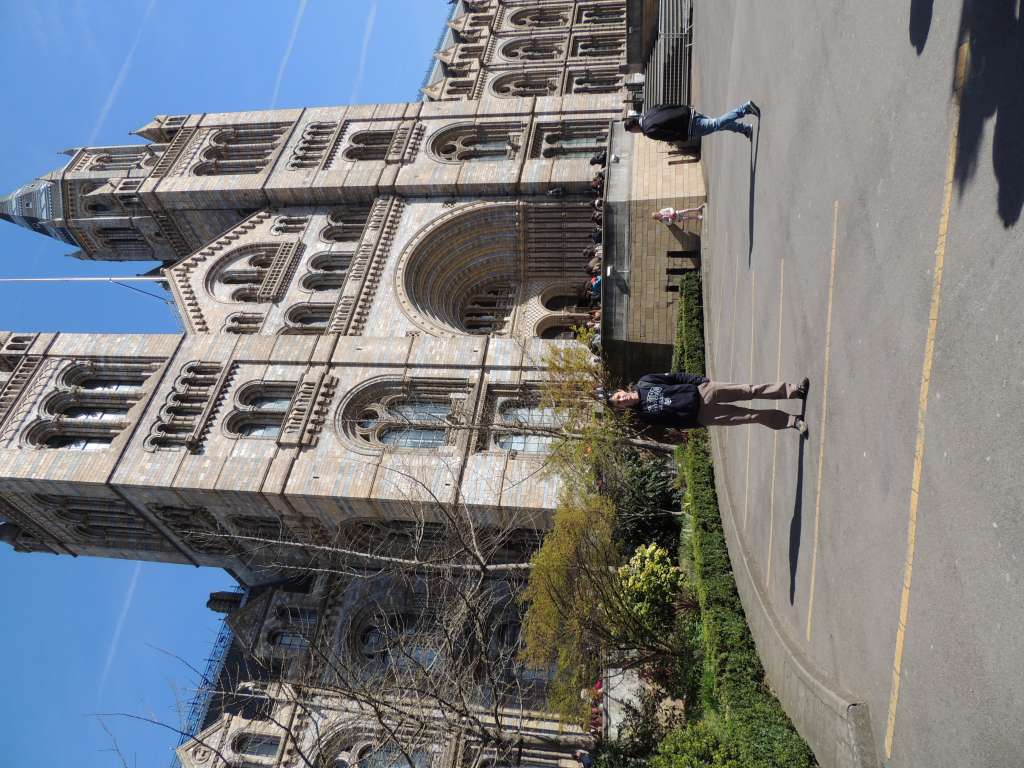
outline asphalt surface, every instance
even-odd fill
[[[879,760],[887,766],[1024,766],[1024,216],[1024,11],[1003,0],[970,3],[921,0],[870,0],[834,2],[695,0],[694,104],[714,116],[751,97],[764,110],[752,144],[732,132],[713,135],[702,142],[710,197],[703,235],[709,374],[719,380],[754,381],[810,377],[809,440],[755,426],[724,431],[721,473],[728,484],[744,548],[785,629],[818,668],[868,704]],[[954,88],[958,50],[965,41],[970,48],[962,90]],[[932,358],[925,354],[932,310],[938,309]],[[911,495],[916,463],[920,471],[916,518]],[[923,423],[920,419],[924,375],[929,379]],[[939,227],[948,204],[946,238]]]

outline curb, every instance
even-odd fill
[[[722,478],[725,465],[717,434],[711,431],[710,438],[716,471],[715,480],[722,520],[737,587],[748,623],[769,684],[800,734],[808,743],[822,768],[879,768],[879,763],[867,704],[857,700],[830,680],[787,635],[752,572],[736,528],[730,495]]]

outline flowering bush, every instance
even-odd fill
[[[622,595],[637,621],[653,631],[672,626],[674,617],[674,603],[682,584],[682,574],[679,568],[673,564],[666,549],[653,543],[639,546],[627,564],[619,568],[618,574],[622,584]]]

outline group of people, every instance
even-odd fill
[[[777,409],[755,409],[738,406],[735,402],[756,399],[807,399],[810,381],[806,377],[798,384],[779,382],[756,384],[740,384],[712,381],[703,376],[682,373],[646,374],[632,387],[617,390],[606,399],[613,408],[631,411],[640,422],[668,428],[687,429],[703,426],[723,426],[749,424],[760,424],[775,430],[794,429],[802,436],[807,434],[808,428],[802,416]],[[753,136],[753,127],[740,121],[749,114],[760,119],[761,110],[754,102],[748,101],[717,118],[710,118],[687,105],[659,105],[639,115],[625,118],[624,129],[658,141],[679,142],[721,131],[741,133],[749,139]],[[690,219],[702,220],[704,206],[680,210],[665,208],[652,214],[652,218],[670,225]]]

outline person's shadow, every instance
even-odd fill
[[[758,118],[754,137],[751,142],[751,153],[748,200],[748,270],[751,265],[754,240],[756,173],[760,132],[760,118]]]
[[[909,37],[911,44],[915,47],[917,54],[921,55],[925,47],[930,29],[933,13],[933,6],[934,0],[911,0],[909,24]]]
[[[789,571],[790,575],[789,596],[790,605],[793,605],[795,600],[796,578],[801,543],[802,521],[802,507],[804,476],[804,468],[805,448],[808,441],[805,437],[801,437],[798,452],[796,484],[793,515],[791,519],[789,535]],[[801,418],[805,418],[806,408],[806,398],[800,413]]]
[[[1024,89],[1024,17],[1017,18],[1017,0],[964,0],[957,44],[970,43],[969,62],[961,96],[955,177],[959,194],[963,195],[977,169],[985,122],[994,118],[992,165],[998,186],[997,210],[1005,228],[1016,226],[1024,206]],[[954,79],[957,57],[954,52]]]

